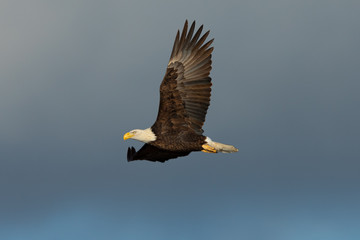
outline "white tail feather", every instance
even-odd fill
[[[205,141],[212,147],[214,148],[219,152],[227,153],[238,152],[238,149],[231,145],[224,144],[212,141],[208,136]]]

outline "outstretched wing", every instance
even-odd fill
[[[171,159],[188,155],[191,152],[176,152],[164,150],[153,146],[148,144],[144,144],[144,145],[137,153],[134,147],[128,148],[127,156],[127,160],[129,161],[140,160],[144,160],[164,162],[170,159]]]
[[[200,27],[194,35],[195,21],[192,24],[188,32],[188,23],[186,20],[181,36],[179,30],[177,33],[166,73],[160,87],[160,102],[158,115],[155,123],[151,129],[161,134],[165,134],[175,129],[191,129],[198,134],[202,134],[202,127],[204,123],[207,110],[210,104],[211,88],[211,79],[209,76],[211,68],[211,54],[214,48],[210,46],[214,39],[204,43],[209,34],[209,31],[201,36],[203,26]]]

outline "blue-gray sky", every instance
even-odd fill
[[[0,239],[289,239],[359,239],[360,205],[360,145],[360,56],[360,1],[311,0],[189,1],[172,2],[168,1],[8,1],[0,2]],[[130,163],[126,161],[127,146],[141,147],[140,143],[121,140],[127,130],[150,127],[157,114],[159,89],[177,29],[182,28],[185,20],[195,20],[211,31],[210,37],[214,37],[212,101],[204,128],[206,135],[217,141],[232,144],[240,149],[237,154],[213,154],[197,153],[162,164],[141,161]]]

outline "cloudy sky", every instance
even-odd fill
[[[360,2],[356,0],[316,0],[176,1],[83,1],[12,1],[2,0],[0,7],[0,239],[24,239],[242,239],[359,239],[360,205],[360,93]],[[156,117],[159,98],[158,89],[164,73],[177,29],[182,28],[185,20],[195,20],[211,31],[210,37],[214,37],[212,101],[204,128],[206,135],[217,141],[232,144],[240,149],[237,154],[213,154],[197,153],[161,164],[142,161],[127,163],[126,158],[127,146],[139,148],[142,144],[131,140],[124,142],[121,136],[130,129],[151,127]]]

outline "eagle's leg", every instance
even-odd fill
[[[211,153],[217,153],[217,150],[209,145],[207,144],[203,144],[202,146],[203,150],[201,150],[202,152]]]

